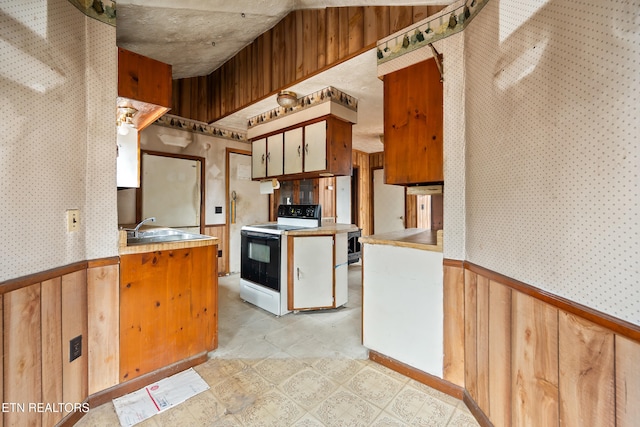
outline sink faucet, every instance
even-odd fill
[[[148,222],[155,222],[157,218],[153,217],[148,217],[150,218],[146,218],[136,225],[136,227],[132,230],[134,235],[134,237],[138,237],[139,233],[139,230],[142,225]]]

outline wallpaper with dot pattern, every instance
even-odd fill
[[[0,139],[0,221],[2,225],[4,244],[0,246],[0,281],[35,273],[90,258],[117,255],[117,245],[115,189],[115,132],[112,119],[116,94],[115,29],[86,17],[65,0],[34,1],[3,0],[0,6],[0,113],[4,124]],[[80,209],[80,230],[71,234],[66,231],[66,209]]]
[[[640,322],[640,0],[550,0],[533,3],[527,0],[490,1],[465,31],[466,197],[466,260],[635,324]]]
[[[466,198],[465,187],[466,183],[465,138],[465,55],[464,31],[433,43],[437,52],[442,55],[442,64],[444,72],[443,85],[443,136],[444,154],[443,158],[445,182],[444,189],[444,209],[445,215],[443,241],[443,255],[447,259],[465,260],[465,244]],[[425,60],[431,60],[434,56],[429,46],[414,50],[378,65],[377,70],[378,75],[382,76]],[[464,1],[458,1],[446,7],[441,13],[445,14],[464,5]],[[390,38],[405,34],[406,28],[388,37]]]

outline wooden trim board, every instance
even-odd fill
[[[34,284],[49,280],[82,270],[86,269],[88,265],[87,260],[78,262],[55,268],[41,272],[8,280],[0,283],[0,295],[26,287],[30,286]]]
[[[636,341],[640,341],[640,325],[635,325],[629,322],[614,317],[578,303],[548,292],[472,263],[464,261],[465,269],[488,278],[489,279],[500,283],[517,291],[535,298],[557,308],[579,316],[596,324],[602,326],[611,330],[617,334],[627,337]]]
[[[417,369],[373,350],[369,350],[369,359],[392,370],[442,392],[458,399],[462,400],[464,391],[464,389],[447,381],[435,376]]]
[[[208,360],[207,351],[176,363],[112,387],[89,396],[83,403],[88,403],[90,408],[95,408],[116,398],[137,390],[162,379],[203,363]],[[75,412],[66,416],[57,426],[60,427],[69,427],[75,425],[85,414],[81,412]]]

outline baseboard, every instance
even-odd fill
[[[473,399],[470,395],[467,390],[464,390],[463,395],[463,401],[478,423],[482,427],[494,427],[493,423],[490,420]]]
[[[464,389],[458,386],[440,378],[420,370],[375,351],[369,350],[369,359],[399,373],[437,390],[456,398],[462,400],[464,391]]]
[[[187,369],[198,365],[208,360],[207,352],[203,352],[165,367],[96,393],[90,396],[85,400],[91,409],[95,408],[116,398],[137,390],[148,385]],[[69,427],[75,425],[85,414],[81,412],[76,412],[68,415],[59,422],[56,426],[63,427]]]
[[[61,421],[56,424],[56,427],[62,426],[66,427],[67,426],[72,426],[79,422],[84,416],[86,414],[82,412],[72,412],[64,417]],[[83,403],[88,403],[86,399]]]
[[[203,352],[188,358],[180,361],[157,370],[125,382],[91,395],[88,400],[91,408],[99,406],[113,399],[134,391],[153,383],[163,378],[165,378],[207,361],[207,352]]]

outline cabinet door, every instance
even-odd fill
[[[309,125],[305,126],[304,141],[304,172],[327,170],[326,155],[326,120]]]
[[[302,127],[293,129],[284,133],[284,174],[293,174],[300,173],[303,171],[302,152],[303,148]]]
[[[283,147],[283,134],[281,133],[267,137],[267,176],[272,177],[283,175],[283,160],[284,156]]]
[[[262,178],[266,177],[266,164],[267,166],[266,157],[267,154],[266,149],[266,137],[258,140],[254,140],[252,143],[252,178]]]
[[[434,58],[388,74],[384,76],[384,157],[385,183],[403,185],[442,182],[444,178],[443,173],[443,87],[440,81],[440,74]]]
[[[333,236],[294,237],[293,260],[293,309],[298,310],[314,308],[330,308],[334,306],[333,281]]]

